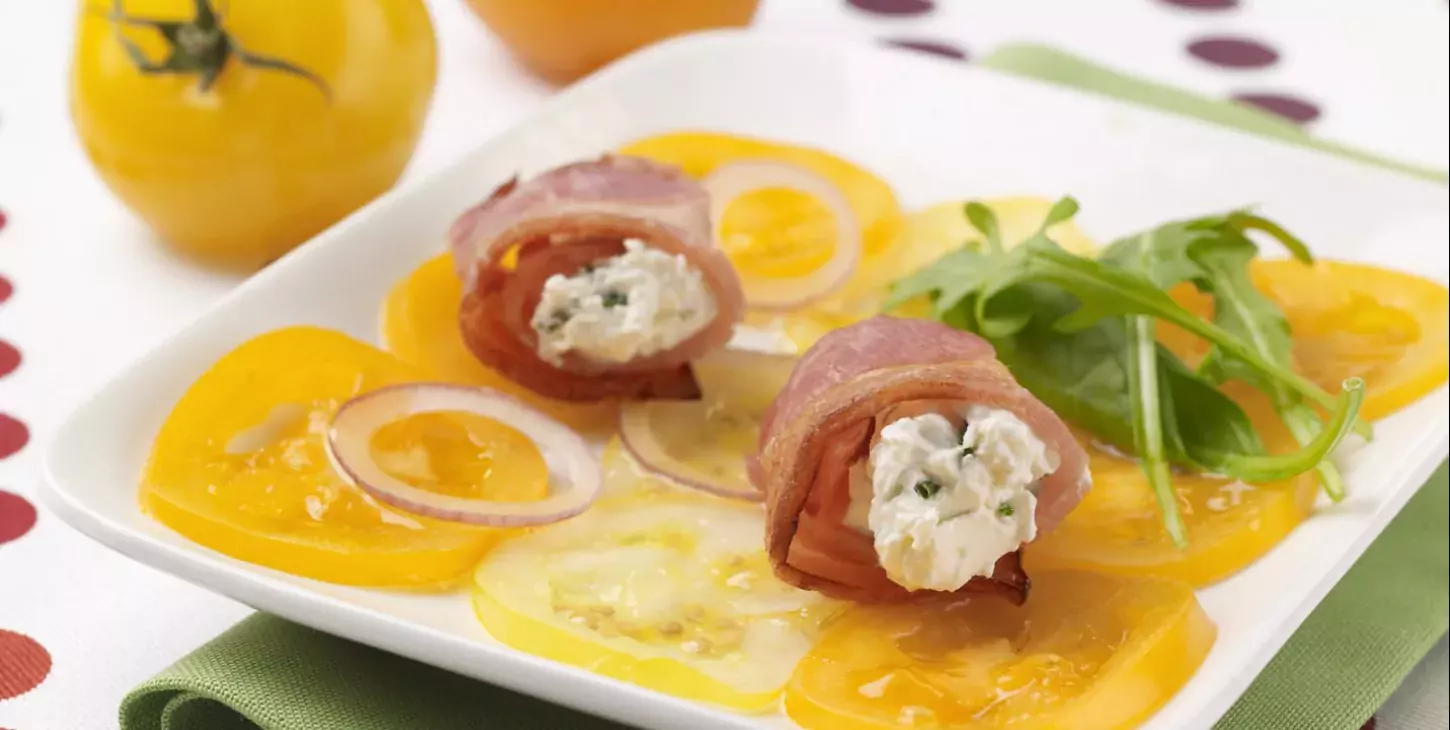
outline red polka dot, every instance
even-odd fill
[[[956,60],[966,60],[968,56],[967,52],[959,46],[949,43],[938,41],[915,39],[888,39],[885,41],[888,45],[931,54]]]
[[[0,210],[0,230],[3,230],[5,226],[8,221],[7,217],[3,210]]]
[[[1197,10],[1227,10],[1237,8],[1239,4],[1239,0],[1160,0],[1160,2],[1182,8]]]
[[[12,345],[0,339],[0,378],[14,371],[19,367],[21,360],[20,352]]]
[[[1235,100],[1248,104],[1299,123],[1307,123],[1320,117],[1322,113],[1319,107],[1308,101],[1288,95],[1261,93],[1245,93],[1233,95]]]
[[[926,14],[935,9],[935,3],[930,0],[847,0],[849,4],[863,11],[878,15],[901,16],[910,16]]]
[[[19,495],[6,491],[0,490],[0,545],[13,541],[24,535],[35,525],[37,518],[37,510],[29,501]]]
[[[5,414],[0,413],[0,460],[8,457],[19,451],[29,442],[29,429],[21,422]]]
[[[22,695],[39,685],[48,675],[52,666],[51,656],[39,643],[27,636],[14,632],[0,629],[0,701]]]
[[[1229,68],[1261,68],[1273,65],[1280,58],[1279,53],[1272,48],[1256,41],[1238,38],[1216,37],[1194,41],[1187,46],[1187,51],[1192,55],[1204,61],[1217,66]]]
[[[1373,716],[1362,726],[1361,730],[1376,730],[1376,720]]]
[[[10,281],[2,276],[0,276],[0,303],[2,303],[9,299],[13,293],[14,289]]]

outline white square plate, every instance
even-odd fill
[[[198,320],[105,386],[67,421],[46,453],[47,505],[75,528],[137,560],[297,622],[581,710],[657,730],[791,727],[781,716],[745,717],[657,694],[502,647],[480,629],[463,595],[425,596],[328,585],[243,563],[189,542],[141,514],[134,491],[150,441],[185,387],[219,357],[251,336],[290,324],[319,324],[374,342],[380,303],[394,281],[439,251],[452,218],[505,179],[604,151],[641,136],[685,128],[710,129],[784,139],[830,149],[877,171],[893,184],[907,207],[972,196],[1074,194],[1084,206],[1080,224],[1100,240],[1168,219],[1257,203],[1328,256],[1444,274],[1450,223],[1444,188],[1298,148],[918,54],[763,34],[711,33],[645,50],[558,96],[529,122],[489,142],[436,176],[388,194],[241,286]],[[1155,729],[1209,728],[1441,461],[1450,441],[1445,388],[1378,424],[1378,440],[1344,457],[1351,497],[1309,520],[1263,560],[1199,596],[1220,628],[1219,641],[1195,678],[1146,726]]]

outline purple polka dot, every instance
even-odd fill
[[[30,435],[29,430],[24,423],[0,412],[0,461],[20,451],[28,442]]]
[[[878,15],[901,16],[911,16],[925,14],[935,10],[935,3],[931,0],[846,0],[850,5],[860,10]]]
[[[1227,10],[1239,7],[1239,0],[1159,0],[1165,4],[1187,9],[1198,10]]]
[[[1267,93],[1245,93],[1233,95],[1235,100],[1261,109],[1299,123],[1305,123],[1310,122],[1320,117],[1322,112],[1319,107],[1312,103],[1302,99],[1288,95]]]
[[[1187,46],[1188,53],[1213,65],[1230,68],[1263,68],[1274,64],[1280,58],[1279,53],[1272,48],[1259,42],[1241,38],[1216,37],[1197,40]]]
[[[30,531],[36,523],[38,515],[36,508],[27,499],[11,492],[0,490],[0,544],[11,542],[18,539]]]
[[[12,345],[4,340],[0,340],[0,377],[7,375],[18,368],[22,359],[20,352]]]
[[[914,39],[887,39],[885,43],[892,46],[922,52],[956,60],[966,60],[968,56],[966,50],[954,44],[938,41]]]

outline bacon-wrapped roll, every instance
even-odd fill
[[[1090,485],[1087,455],[1058,416],[1015,382],[986,340],[932,321],[880,317],[829,333],[805,353],[762,421],[758,459],[751,470],[767,500],[767,551],[777,574],[787,582],[836,597],[868,602],[898,601],[925,594],[959,591],[997,593],[1019,603],[1026,598],[1029,582],[1020,564],[1020,546],[1054,527],[1078,504]]]
[[[516,178],[497,189],[488,200],[465,213],[450,230],[453,257],[465,289],[459,318],[465,343],[481,362],[535,392],[558,399],[584,401],[612,398],[691,398],[700,395],[688,362],[726,343],[745,310],[739,278],[722,252],[713,246],[709,199],[701,186],[677,169],[639,158],[608,156],[555,168],[521,184]]]

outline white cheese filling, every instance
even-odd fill
[[[668,350],[705,328],[716,317],[717,305],[700,272],[682,255],[674,255],[645,246],[640,240],[628,239],[625,253],[595,263],[570,276],[554,275],[545,282],[540,300],[530,322],[538,334],[538,354],[546,361],[560,366],[564,353],[572,351],[599,362],[622,363]]]
[[[846,521],[871,532],[880,562],[892,581],[910,590],[955,591],[976,576],[991,576],[997,559],[1035,538],[1036,487],[1041,479],[1056,470],[1060,459],[1025,423],[1009,411],[976,405],[965,408],[965,432],[937,412],[899,419],[883,428],[864,468],[853,469],[852,506]],[[869,499],[863,527],[861,503]]]

